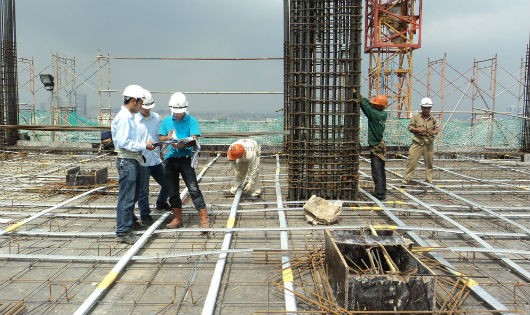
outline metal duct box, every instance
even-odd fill
[[[411,253],[407,247],[411,242],[399,236],[393,236],[392,231],[379,231],[377,236],[371,235],[369,230],[347,231],[329,231],[325,231],[325,263],[327,275],[338,305],[352,311],[432,311],[434,306],[434,298],[435,278],[434,273]]]
[[[79,166],[70,169],[67,171],[66,180],[66,185],[69,186],[93,186],[93,185],[106,183],[108,179],[108,172],[107,167],[95,170],[89,169],[91,170],[81,170]]]

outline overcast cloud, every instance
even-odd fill
[[[97,93],[87,86],[98,87],[95,60],[99,50],[103,55],[131,57],[213,57],[218,58],[283,57],[283,0],[199,0],[187,1],[93,0],[89,1],[53,0],[16,0],[18,57],[35,58],[35,72],[51,72],[51,52],[75,59],[80,82],[87,79],[88,85],[79,87],[79,94],[86,94],[91,113],[97,112],[98,102]],[[464,69],[472,67],[474,58],[493,58],[496,53],[503,68],[516,70],[525,54],[530,32],[530,0],[423,0],[423,35],[422,48],[414,52],[415,69],[426,69],[428,58],[435,60],[443,57],[445,51],[450,65]],[[156,92],[181,91],[189,92],[212,91],[283,91],[283,62],[279,61],[129,61],[112,60],[111,65],[111,89],[122,90],[128,84],[136,83]],[[189,94],[190,110],[194,112],[223,112],[270,113],[272,117],[283,105],[283,97],[279,95],[207,95]],[[156,93],[157,110],[165,114],[169,93]],[[36,104],[49,102],[49,94],[41,88],[36,95]],[[119,107],[121,93],[113,93],[112,107],[116,111]],[[367,56],[363,56],[363,73],[367,72]],[[22,91],[20,102],[29,102]]]

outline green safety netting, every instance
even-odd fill
[[[461,121],[453,120],[442,123],[443,131],[437,138],[435,143],[437,151],[470,151],[481,149],[518,150],[521,142],[522,126],[522,118],[508,118],[506,119],[494,119],[479,121],[472,127],[470,121]],[[246,133],[250,133],[249,137],[264,145],[278,146],[283,142],[283,117],[260,120],[235,120],[231,119],[209,120],[199,120],[202,133],[206,135],[215,135],[215,137],[205,137],[201,138],[201,144],[227,145],[238,139]],[[387,120],[385,134],[385,141],[388,146],[409,146],[411,142],[411,135],[407,129],[410,119],[392,117]],[[74,142],[87,142],[96,143],[100,141],[100,132],[95,131],[85,132],[56,132],[56,140],[59,133],[59,140]],[[98,126],[97,122],[77,115],[71,112],[67,117],[58,118],[64,125],[79,126]],[[37,111],[33,120],[35,125],[49,125],[51,121],[51,116],[49,112]],[[360,142],[362,146],[367,146],[367,119],[361,115]],[[39,131],[20,131],[27,132],[34,140],[49,140],[51,132]],[[21,125],[30,124],[32,118],[29,112],[21,113],[19,119]]]

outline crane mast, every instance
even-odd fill
[[[368,93],[369,97],[379,94],[385,94],[389,98],[391,109],[396,110],[398,117],[410,117],[411,109],[412,80],[413,66],[413,50],[421,47],[422,0],[366,0],[365,13],[365,41],[364,52],[369,54]]]

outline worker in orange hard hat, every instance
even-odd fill
[[[230,190],[230,194],[235,194],[240,186],[246,178],[246,183],[243,189],[243,193],[250,194],[251,197],[256,198],[261,195],[259,172],[261,148],[255,140],[249,139],[241,139],[231,144],[227,153],[227,157],[235,174],[235,181]]]
[[[386,108],[389,104],[386,95],[378,94],[371,100],[361,96],[361,109],[368,120],[368,144],[370,148],[371,173],[374,184],[373,196],[380,200],[385,200],[386,196],[386,178],[385,169],[386,147],[383,138],[387,116]],[[355,95],[356,90],[352,89]]]

